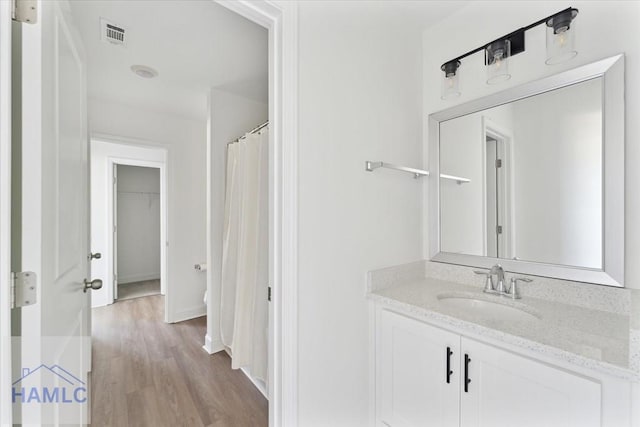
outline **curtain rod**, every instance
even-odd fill
[[[246,134],[226,144],[228,145],[239,142],[243,139],[245,139],[247,134],[254,134],[258,132],[264,128],[269,125],[269,121],[266,122],[256,127],[250,131]]]

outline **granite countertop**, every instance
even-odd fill
[[[393,285],[380,288],[369,287],[368,298],[394,310],[480,337],[489,338],[580,366],[632,381],[640,381],[640,373],[631,366],[633,359],[630,355],[630,315],[526,296],[519,300],[513,300],[507,297],[483,293],[482,288],[430,277],[422,277],[399,281]],[[469,298],[498,303],[513,307],[532,316],[523,315],[509,321],[485,314],[480,311],[448,304],[441,301],[443,297]]]

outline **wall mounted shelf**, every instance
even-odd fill
[[[397,165],[381,161],[365,161],[365,170],[371,172],[379,168],[384,168],[396,170],[413,174],[415,179],[430,175],[429,171]],[[466,178],[450,175],[444,174],[440,174],[440,178],[455,181],[459,184],[467,183],[471,180]]]

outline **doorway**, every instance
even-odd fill
[[[270,67],[269,85],[274,100],[270,102],[273,107],[270,117],[274,126],[273,146],[274,174],[272,181],[273,209],[279,214],[273,217],[274,228],[272,241],[273,253],[271,281],[277,288],[272,307],[276,315],[271,317],[274,328],[271,353],[277,355],[271,368],[275,380],[271,383],[274,411],[269,411],[272,425],[291,424],[296,418],[296,380],[296,321],[296,238],[297,177],[296,172],[296,121],[295,116],[297,97],[297,43],[296,5],[287,3],[276,5],[266,2],[235,2],[224,5],[243,16],[268,28],[270,37]],[[35,57],[46,52],[52,47],[48,44],[31,49]],[[3,350],[1,359],[3,372],[8,372],[10,365],[6,357],[7,351]],[[8,194],[4,191],[9,181],[4,171],[2,177],[2,196]],[[7,272],[8,259],[2,251],[2,271]],[[7,140],[2,132],[2,149],[7,148]],[[3,87],[6,80],[6,67],[2,67]],[[8,9],[2,7],[2,17],[7,16]],[[3,211],[2,224],[8,224],[5,220],[8,216]],[[50,10],[46,9],[44,16],[50,18]],[[34,132],[40,132],[40,126],[33,126]],[[3,55],[8,51],[3,41]],[[42,103],[50,101],[39,99],[40,93],[36,100]],[[41,79],[39,74],[34,77],[34,81]],[[48,128],[41,133],[49,135]],[[134,125],[135,121],[129,119],[129,124]],[[3,124],[7,116],[3,114],[2,119]],[[10,40],[7,36],[1,40]],[[55,39],[51,36],[47,41]],[[9,60],[2,63],[9,64]],[[30,61],[27,66],[33,65]],[[53,3],[43,2],[48,5]]]
[[[170,322],[169,302],[172,297],[167,275],[168,196],[167,169],[168,150],[162,146],[146,144],[106,136],[93,138],[91,142],[91,236],[93,248],[103,248],[100,258],[93,262],[94,276],[105,277],[103,289],[94,291],[92,298],[92,308],[113,304],[119,297],[119,285],[135,283],[154,279],[159,283],[159,294],[164,295],[164,321]],[[120,225],[122,215],[118,215],[119,208],[122,213],[130,212],[128,216],[141,214],[141,218]],[[147,283],[133,289],[133,293],[150,292],[158,283]],[[143,227],[147,242],[131,242],[131,236],[141,238]],[[158,217],[151,221],[148,216],[151,210],[156,210]],[[152,253],[138,254],[142,250],[152,251]]]
[[[160,237],[161,225],[161,216],[160,169],[156,168],[114,164],[114,217],[115,221],[114,234],[114,253],[113,257],[115,274],[114,287],[114,296],[116,301],[161,294],[161,241]]]
[[[96,95],[88,101],[92,134],[112,135],[115,141],[134,138],[163,144],[171,151],[169,238],[165,247],[168,252],[168,282],[161,279],[161,286],[166,284],[166,322],[177,324],[174,329],[183,328],[184,322],[204,316],[205,275],[220,276],[220,270],[210,259],[222,260],[202,252],[206,244],[214,248],[222,247],[222,243],[211,240],[203,228],[206,224],[205,211],[215,209],[221,220],[224,205],[211,197],[204,185],[223,187],[219,194],[224,195],[224,169],[217,164],[205,169],[207,162],[224,162],[227,145],[269,119],[268,64],[268,32],[224,9],[208,2],[193,3],[188,7],[176,7],[176,2],[164,2],[161,8],[153,8],[154,20],[149,23],[147,8],[134,8],[136,2],[110,3],[100,10],[86,2],[77,8],[78,19],[86,29],[87,44],[93,49],[89,59],[101,73],[89,73],[89,89]],[[204,22],[203,16],[219,21],[215,13],[248,32],[238,40],[246,40],[252,33],[259,42],[252,48],[247,42],[241,43],[243,54],[224,60],[226,53],[210,43],[221,38],[209,33],[218,26]],[[91,22],[97,23],[100,17],[106,17],[123,29],[128,42],[126,49],[97,41]],[[111,270],[112,297],[108,301],[118,300],[121,281],[117,251],[122,228],[116,214],[112,214],[114,230],[110,248],[116,250],[116,256],[104,267]],[[253,58],[252,63],[233,71],[234,79],[242,78],[231,83],[210,77],[220,73],[211,66],[219,67],[223,64],[236,64],[241,58]],[[210,310],[220,306],[220,292],[207,292]],[[128,63],[138,64],[143,63],[158,72],[142,75],[136,72],[138,66],[127,67]],[[113,174],[117,182],[119,165],[131,156],[114,154],[112,161],[116,168]],[[164,44],[168,34],[152,35],[159,27],[178,27]],[[267,293],[268,279],[260,281],[265,295],[260,300],[268,311]],[[113,310],[129,306],[134,313],[138,308],[129,302],[107,308]],[[177,56],[192,66],[174,67]],[[139,309],[155,314],[156,303]],[[205,60],[217,53],[218,60],[212,65]],[[251,75],[234,77],[244,70],[252,70]],[[267,341],[268,325],[259,330]],[[269,180],[266,176],[264,196],[266,201]],[[222,233],[222,224],[214,224],[212,228]],[[187,55],[192,49],[207,55]],[[267,384],[263,381],[261,391],[267,394]],[[214,145],[206,147],[209,134]],[[234,350],[233,355],[239,360],[240,350]],[[207,313],[207,320],[220,317]],[[196,40],[204,45],[195,49]],[[205,77],[194,75],[198,69]],[[100,323],[95,316],[96,331]],[[193,37],[184,37],[195,30]],[[203,103],[200,94],[207,98]]]

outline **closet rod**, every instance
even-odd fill
[[[244,135],[226,144],[228,145],[239,142],[243,139],[245,139],[247,134],[254,134],[258,132],[264,128],[269,125],[269,122],[267,121],[248,132]]]

